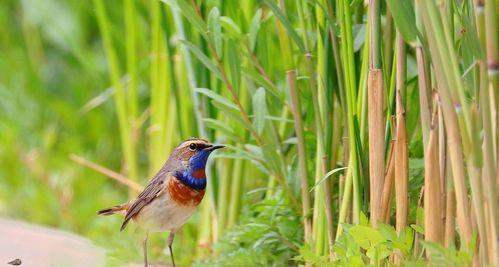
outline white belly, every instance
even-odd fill
[[[180,205],[171,199],[168,193],[165,193],[145,206],[135,218],[141,226],[150,232],[177,231],[187,220],[191,216],[195,210],[195,206]]]

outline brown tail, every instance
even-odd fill
[[[129,204],[127,203],[119,205],[109,208],[98,211],[97,215],[111,215],[116,213],[125,214],[129,207]]]

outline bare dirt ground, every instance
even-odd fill
[[[105,260],[105,254],[104,250],[95,246],[88,240],[80,236],[67,232],[29,224],[24,222],[0,218],[0,266],[15,266],[7,263],[17,259],[21,260],[19,266],[23,266],[43,267],[47,266],[54,267],[65,266],[80,267],[104,266]]]

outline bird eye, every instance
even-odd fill
[[[192,143],[189,145],[189,149],[193,151],[195,151],[197,149],[197,145],[194,143]]]

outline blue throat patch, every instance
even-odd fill
[[[198,170],[204,170],[206,165],[207,160],[212,151],[212,150],[207,151],[202,149],[189,159],[189,166],[187,169],[179,170],[175,173],[175,177],[180,180],[183,184],[188,186],[193,189],[202,190],[206,188],[206,177],[197,178],[193,176],[193,173]]]
[[[202,190],[206,188],[206,177],[202,178],[196,178],[192,176],[193,171],[185,170],[180,172],[177,172],[176,176],[178,180],[179,180],[185,185],[193,189],[200,190]]]

